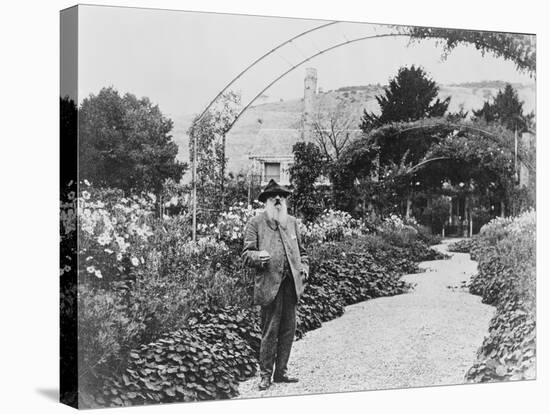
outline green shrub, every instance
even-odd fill
[[[344,305],[340,298],[330,290],[322,286],[311,285],[307,285],[298,305],[297,312],[297,328],[296,337],[301,338],[305,332],[319,328],[322,322],[328,321],[336,318],[340,316],[344,313]]]
[[[450,252],[463,253],[469,253],[471,252],[475,242],[473,238],[468,238],[470,239],[466,239],[460,240],[456,242],[450,243],[448,246],[448,251]]]
[[[261,332],[258,324],[259,318],[259,313],[257,309],[253,308],[241,308],[234,306],[223,308],[215,307],[203,308],[192,312],[188,319],[188,325],[192,330],[194,326],[201,325],[212,325],[224,332],[230,331],[235,333],[245,340],[258,356],[259,352],[261,339]]]
[[[496,306],[496,313],[490,323],[489,332],[478,352],[478,357],[476,362],[466,375],[468,381],[481,382],[508,379],[534,379],[536,372],[536,349],[535,332],[536,322],[535,291],[536,283],[535,254],[536,250],[535,225],[536,216],[533,210],[515,218],[495,219],[482,228],[473,248],[473,253],[479,262],[478,273],[471,279],[470,292],[481,296],[483,302]]]
[[[102,392],[96,399],[98,406],[111,406],[136,405],[148,403],[161,403],[219,399],[226,399],[237,395],[238,385],[232,367],[228,362],[229,352],[223,347],[213,346],[204,340],[200,335],[218,340],[217,334],[211,335],[209,328],[205,327],[198,333],[183,331],[175,331],[164,336],[155,342],[142,346],[130,353],[130,360],[125,372],[120,378],[107,380]],[[228,333],[225,342],[232,345],[231,353],[248,355],[252,351],[245,342],[233,333]]]

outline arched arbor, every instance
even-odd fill
[[[457,197],[461,202],[462,219],[471,220],[471,211],[474,207],[480,209],[491,209],[492,204],[499,203],[489,214],[503,213],[505,207],[510,213],[533,203],[534,191],[534,183],[522,183],[521,192],[518,184],[519,170],[523,168],[534,177],[535,161],[534,153],[512,132],[499,125],[439,118],[386,125],[370,132],[351,144],[333,169],[332,176],[335,187],[334,199],[340,203],[339,208],[363,214],[368,210],[383,214],[393,211],[411,215],[415,201],[422,201],[430,207],[431,200],[440,196]]]

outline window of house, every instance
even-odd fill
[[[264,164],[265,168],[265,172],[264,177],[266,182],[268,182],[272,179],[279,183],[280,179],[281,166],[280,163],[266,163]]]

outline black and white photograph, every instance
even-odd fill
[[[382,390],[537,379],[536,262],[537,34],[408,25],[107,6],[79,5],[60,11],[60,170],[60,401],[76,408],[96,408]]]

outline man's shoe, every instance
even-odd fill
[[[296,383],[299,381],[298,378],[292,377],[290,377],[286,375],[278,375],[274,376],[273,382],[280,383]]]
[[[259,387],[258,385],[259,390],[265,390],[269,388],[271,384],[271,381],[269,377],[262,377],[260,382]]]

